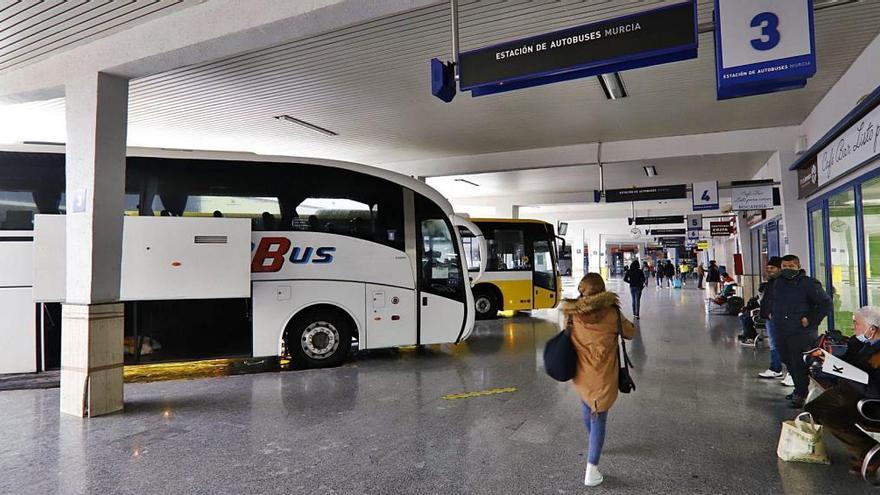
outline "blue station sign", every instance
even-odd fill
[[[698,46],[698,27],[695,1],[691,0],[673,5],[519,40],[504,43],[459,54],[459,81],[461,90],[470,90],[474,97],[580,78],[696,58]]]
[[[812,0],[715,0],[715,29],[717,96],[719,100],[801,88],[805,86],[808,79],[816,74],[816,57]]]

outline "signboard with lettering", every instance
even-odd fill
[[[774,191],[773,180],[768,181],[751,181],[733,182],[731,190],[731,203],[733,211],[742,211],[772,209],[774,206]]]
[[[715,0],[715,33],[717,94],[718,100],[802,88],[816,72],[816,56],[812,0]]]
[[[821,188],[838,178],[859,167],[880,158],[880,107],[879,105],[861,119],[853,124],[830,144],[819,152],[817,158],[818,167],[817,174],[817,188]]]
[[[685,229],[651,229],[650,234],[654,236],[670,236],[685,235],[686,231]]]
[[[693,211],[715,210],[719,209],[719,204],[718,181],[711,182],[701,182],[693,183],[692,188]]]
[[[704,251],[708,250],[709,246],[709,245],[708,241],[701,241],[697,243],[697,249],[703,251]]]
[[[622,189],[614,189],[606,190],[605,195],[605,199],[606,203],[642,201],[650,201],[676,199],[683,199],[687,198],[687,188],[685,184],[679,185],[667,185]]]
[[[710,232],[711,236],[716,237],[727,237],[731,235],[735,232],[734,226],[730,222],[724,221],[719,222],[710,222]]]
[[[798,169],[798,199],[803,199],[813,194],[819,190],[818,173],[818,165],[816,159],[813,159],[806,167]]]
[[[460,78],[460,90],[471,90],[473,96],[478,96],[631,69],[696,58],[698,45],[696,1],[690,0],[681,3],[519,40],[512,41],[459,54]]]
[[[635,225],[652,225],[675,224],[679,224],[684,222],[684,216],[655,216],[651,217],[635,217]]]
[[[687,229],[691,231],[699,231],[703,229],[703,218],[701,214],[694,214],[690,215],[687,215]]]
[[[673,246],[685,246],[685,237],[661,237],[657,239],[659,243],[666,247]]]

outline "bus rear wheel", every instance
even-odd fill
[[[352,329],[347,319],[332,311],[321,310],[309,312],[295,319],[287,333],[285,346],[295,367],[300,369],[309,368],[322,368],[333,367],[341,365],[349,355],[351,347]]]
[[[475,304],[476,318],[482,320],[496,318],[499,310],[499,306],[497,298],[495,295],[488,291],[478,291],[474,294]]]

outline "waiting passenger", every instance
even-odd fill
[[[263,230],[268,231],[272,231],[276,230],[276,224],[275,217],[271,213],[267,212],[262,212],[262,222]]]
[[[698,285],[698,289],[704,289],[704,282],[706,274],[706,270],[703,263],[699,263],[698,267],[696,268],[695,272],[697,279]]]
[[[640,309],[640,301],[645,284],[644,272],[641,269],[637,260],[634,260],[624,277],[624,282],[629,283],[631,292],[633,316],[637,319],[639,319]]]
[[[822,425],[845,445],[851,456],[852,463],[850,469],[851,474],[860,474],[860,468],[867,453],[876,443],[859,430],[856,425],[861,419],[857,410],[857,402],[863,398],[880,399],[880,306],[867,306],[858,310],[854,316],[854,338],[849,339],[846,352],[840,359],[868,373],[869,378],[867,385],[846,379],[840,379],[837,384],[827,389],[819,396],[805,406],[805,410],[810,413],[816,421]],[[815,357],[821,360],[824,355]],[[877,466],[872,466],[875,471]]]
[[[786,398],[793,409],[803,407],[809,384],[803,353],[811,350],[818,337],[818,327],[833,308],[832,302],[819,281],[806,275],[805,271],[801,269],[799,257],[792,255],[788,255],[782,258],[781,267],[781,276],[773,283],[771,315],[777,338],[777,347],[795,385],[795,391]]]
[[[760,316],[764,320],[767,333],[771,360],[769,369],[757,375],[763,379],[775,379],[783,377],[781,357],[778,350],[776,331],[771,316],[773,285],[778,278],[781,272],[781,258],[777,256],[773,256],[768,261],[766,268],[769,280],[765,282],[763,295],[760,302]]]
[[[718,296],[720,287],[719,286],[721,282],[721,273],[716,261],[711,259],[706,276],[706,281],[708,289],[708,298],[714,298]]]
[[[223,218],[224,216],[222,212],[218,210],[214,210],[213,215],[212,213],[213,218]]]
[[[672,288],[672,282],[676,275],[676,270],[675,266],[671,260],[668,260],[664,268],[664,275],[666,279],[667,288]]]
[[[578,356],[578,367],[572,383],[580,397],[584,422],[589,438],[588,462],[584,483],[588,486],[596,486],[602,483],[603,477],[598,467],[605,436],[607,416],[618,395],[618,325],[620,325],[624,337],[629,340],[634,337],[636,330],[633,324],[621,314],[618,295],[605,290],[605,282],[599,274],[587,273],[577,286],[581,297],[577,299],[564,301],[562,308],[571,327],[571,339]]]

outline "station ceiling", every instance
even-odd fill
[[[607,100],[594,77],[476,99],[462,93],[449,105],[430,96],[428,62],[432,57],[451,58],[448,2],[238,56],[135,80],[131,84],[129,142],[131,146],[238,151],[342,159],[394,168],[396,162],[588,143],[800,124],[880,30],[880,0],[867,0],[816,12],[818,72],[803,90],[719,102],[715,100],[714,46],[711,32],[700,35],[699,59],[621,73],[631,97],[616,101]],[[514,1],[484,0],[461,2],[461,41],[463,50],[653,8],[675,0],[547,1]],[[21,114],[34,124],[16,121],[16,131],[30,132],[29,141],[64,141],[63,99],[22,106]],[[285,114],[339,133],[330,137],[273,118]],[[710,21],[713,0],[699,0],[700,22]],[[176,2],[178,9],[189,3]]]
[[[148,0],[128,1],[106,0],[0,0],[0,74],[49,57],[93,41],[176,12],[181,9],[201,3],[207,0]]]

